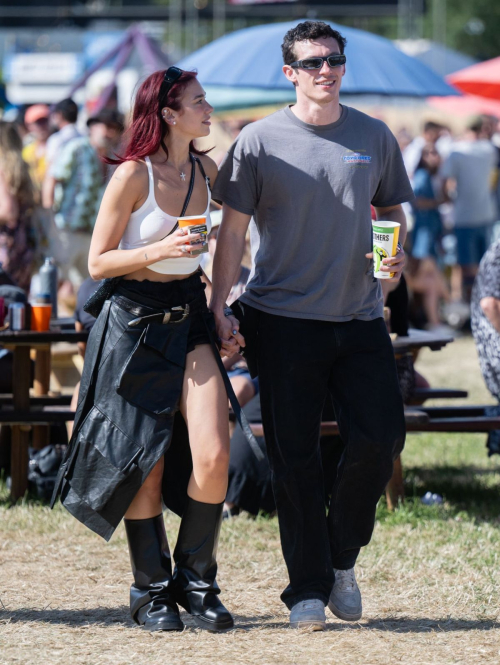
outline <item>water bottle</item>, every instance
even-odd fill
[[[52,311],[51,318],[56,319],[57,317],[57,302],[58,280],[58,271],[53,258],[47,257],[39,272],[40,278],[40,292],[46,293],[50,293],[50,297],[52,306]]]

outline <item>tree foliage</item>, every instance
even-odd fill
[[[480,60],[488,59],[500,56],[500,0],[446,0],[446,45],[452,48],[470,55]],[[427,5],[426,28],[426,37],[432,39],[433,35],[432,16],[432,0],[428,0]]]

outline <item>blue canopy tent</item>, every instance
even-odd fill
[[[286,79],[282,72],[281,44],[285,33],[301,21],[261,25],[236,31],[214,41],[182,59],[177,66],[189,70],[196,69],[212,104],[219,110],[286,102],[295,100],[294,88]],[[409,97],[447,96],[459,93],[427,66],[397,49],[390,40],[368,32],[327,22],[347,38],[347,64],[341,90],[342,95],[374,95]]]

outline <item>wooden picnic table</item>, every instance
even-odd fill
[[[2,407],[12,411],[12,422],[9,415],[1,420],[5,423],[11,424],[12,432],[11,461],[11,498],[16,500],[24,495],[27,489],[29,431],[35,422],[52,422],[54,417],[46,417],[31,407],[40,408],[36,401],[30,399],[31,371],[30,351],[35,350],[35,364],[34,397],[48,396],[49,390],[51,367],[51,344],[59,342],[83,342],[88,340],[88,333],[59,327],[55,327],[46,332],[28,331],[12,331],[8,329],[0,333],[0,345],[13,351],[13,389],[11,405],[3,402]],[[34,425],[33,447],[41,448],[49,442],[49,427],[45,425]],[[52,409],[45,405],[41,408]]]
[[[393,349],[396,355],[402,355],[412,351],[418,350],[425,347],[429,348],[433,351],[439,351],[448,344],[454,341],[454,337],[450,335],[436,334],[431,332],[415,329],[410,329],[407,336],[398,336],[392,340]]]

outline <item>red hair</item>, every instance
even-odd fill
[[[126,132],[127,138],[123,155],[116,155],[116,159],[104,158],[105,162],[116,165],[131,160],[138,160],[155,153],[162,147],[168,159],[168,150],[164,140],[170,131],[168,124],[163,121],[161,114],[161,108],[168,107],[176,111],[181,111],[181,98],[188,84],[197,78],[197,72],[184,71],[180,77],[172,86],[164,98],[160,107],[159,94],[165,71],[161,70],[154,73],[147,77],[138,89],[135,100],[131,125]],[[205,154],[209,151],[199,151],[192,140],[188,149],[195,154]]]

